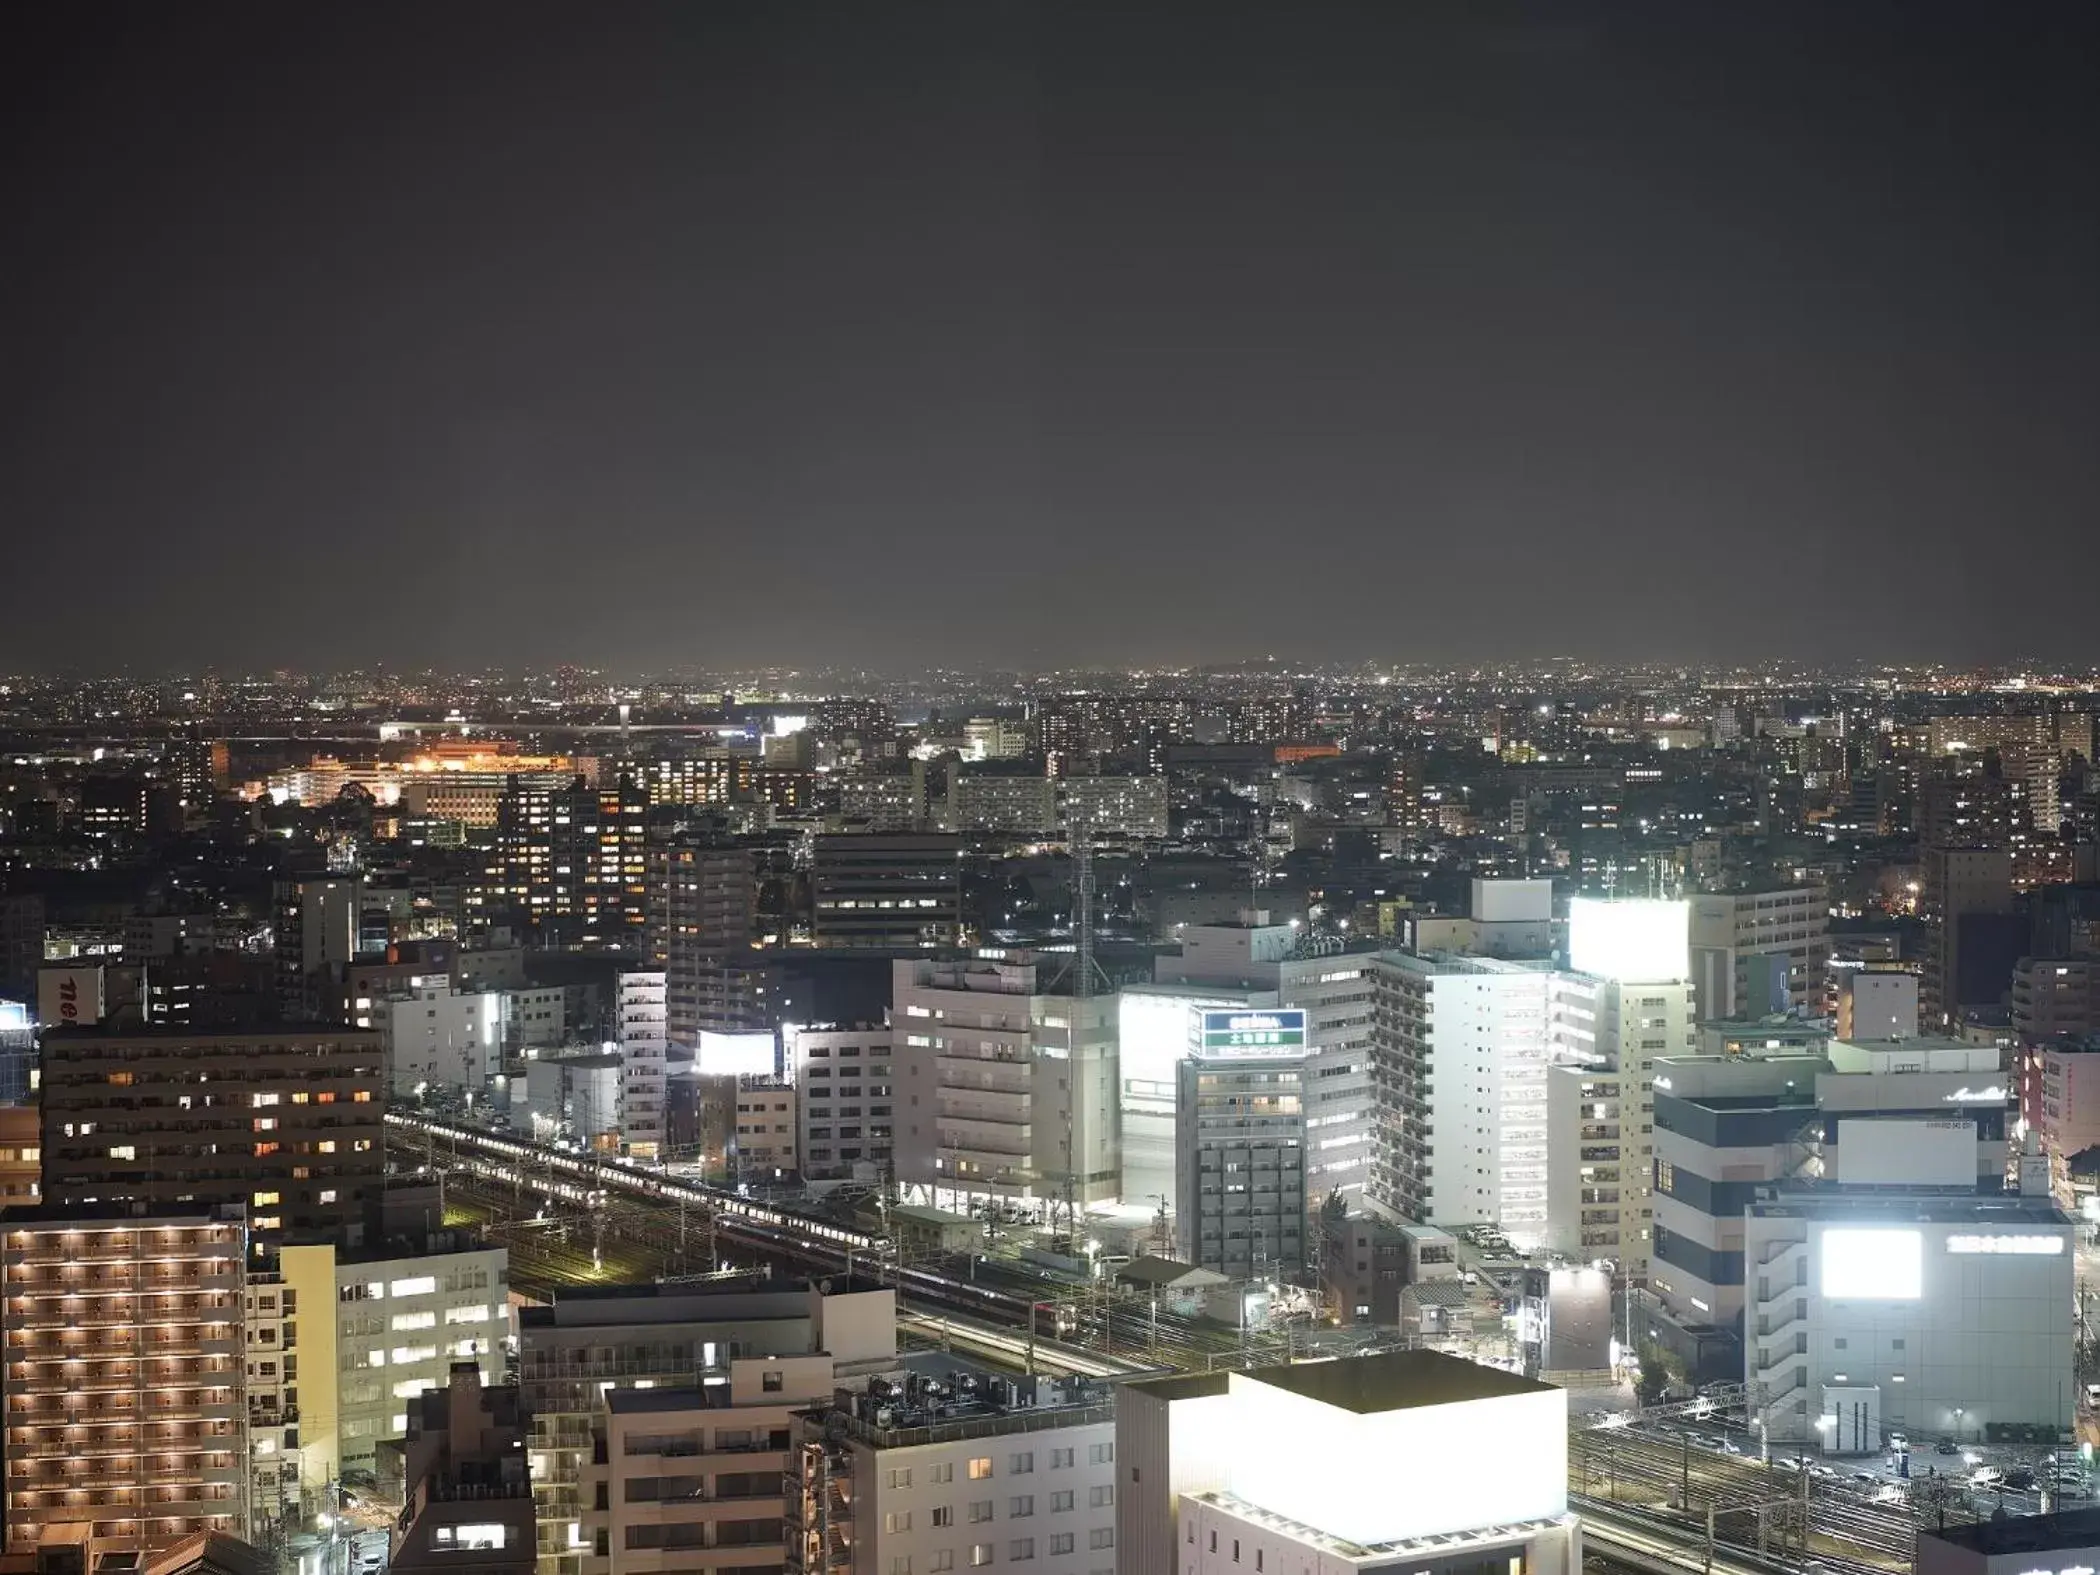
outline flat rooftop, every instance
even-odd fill
[[[1910,1191],[1895,1188],[1849,1189],[1841,1186],[1807,1183],[1784,1186],[1772,1198],[1753,1200],[1748,1211],[1760,1217],[1862,1220],[1914,1223],[1966,1223],[2068,1227],[2071,1222],[2049,1198],[1930,1189]]]
[[[1250,1378],[1356,1414],[1369,1414],[1524,1394],[1551,1392],[1554,1386],[1431,1350],[1412,1350],[1338,1359],[1261,1367],[1246,1372]],[[1207,1397],[1227,1392],[1229,1372],[1215,1372],[1136,1381],[1125,1386],[1169,1401]]]
[[[2089,1508],[2044,1515],[2021,1516],[1919,1532],[1920,1539],[1932,1539],[1988,1555],[2100,1546],[2100,1508]]]

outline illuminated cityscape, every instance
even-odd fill
[[[1928,0],[1692,5],[890,0],[884,4],[20,4],[10,8],[0,658],[0,1575],[2093,1575],[2100,1566],[2100,450],[2099,8]]]

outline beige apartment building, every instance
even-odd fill
[[[48,1210],[11,1212],[0,1229],[0,1327],[5,1343],[6,1548],[9,1553],[30,1553],[52,1525],[87,1523],[94,1551],[157,1550],[199,1532],[248,1535],[249,1448],[244,1384],[246,1227],[236,1210],[131,1217]]]

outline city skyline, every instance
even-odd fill
[[[1981,24],[1964,8],[1356,10],[1212,8],[536,9],[283,13],[37,10],[17,19],[5,188],[22,225],[0,493],[14,586],[0,664],[694,663],[1148,665],[1291,648],[1310,660],[1370,655],[1853,658],[1898,648],[1967,662],[2015,647],[2074,657],[2096,562],[2092,291],[2100,243],[2079,178],[2100,140],[2091,13],[2037,8]]]

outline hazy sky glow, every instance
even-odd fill
[[[16,6],[5,18],[7,278],[0,434],[0,664],[317,662],[1137,662],[1262,654],[1439,658],[2088,654],[2100,554],[2100,15],[2089,6],[1389,4],[743,5]]]

